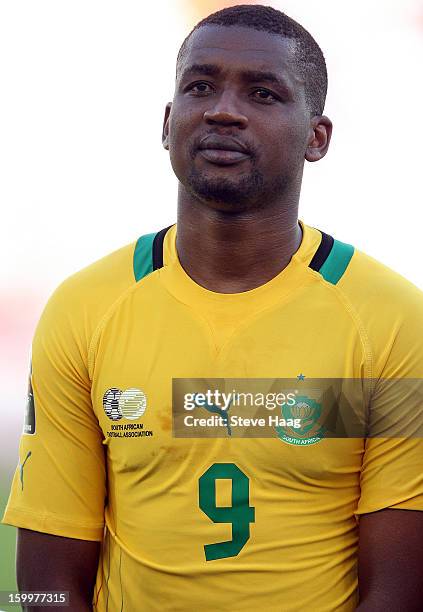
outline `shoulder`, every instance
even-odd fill
[[[402,275],[360,250],[355,248],[354,253],[346,272],[338,283],[340,289],[356,303],[364,300],[369,304],[376,305],[381,303],[386,307],[396,307],[400,305],[411,308],[423,306],[423,291]]]
[[[54,291],[47,302],[37,326],[33,342],[33,356],[53,346],[59,351],[60,346],[67,352],[73,351],[77,355],[86,355],[95,330],[103,318],[116,301],[136,284],[133,267],[133,259],[136,243],[135,241],[96,261],[65,279]]]
[[[355,312],[367,335],[373,358],[375,376],[416,376],[421,374],[423,359],[423,291],[401,275],[382,263],[358,249],[354,249],[354,253],[344,274],[337,284],[338,289],[351,309]]]
[[[111,253],[82,269],[64,280],[54,291],[47,304],[46,309],[58,308],[62,312],[67,310],[70,314],[75,310],[84,312],[94,318],[100,317],[117,298],[136,282],[133,269],[133,256],[136,243],[133,242]]]
[[[166,263],[172,254],[169,244],[168,231],[172,225],[159,231],[141,235],[138,239],[96,261],[67,278],[57,287],[48,300],[37,326],[32,345],[32,355],[44,357],[49,350],[51,355],[72,355],[76,361],[82,361],[87,365],[90,348],[97,331],[110,312],[141,284],[149,294],[151,282],[144,277],[152,277],[151,273]]]
[[[366,359],[366,370],[372,378],[416,377],[421,378],[423,374],[423,292],[417,286],[389,267],[352,245],[344,243],[320,231],[320,242],[308,266],[321,279],[321,287],[331,291],[332,297],[336,297],[354,321]]]
[[[364,318],[379,319],[386,322],[398,321],[412,316],[423,317],[423,291],[407,279],[389,267],[358,249],[354,249],[354,253],[344,274],[338,282],[337,286],[350,302],[357,312],[361,313]]]
[[[339,292],[357,308],[367,305],[373,306],[382,303],[385,308],[401,306],[413,308],[421,306],[423,302],[423,291],[400,274],[354,246],[341,241],[319,230],[307,226],[309,241],[312,247],[312,254],[308,266],[328,285],[335,286]]]

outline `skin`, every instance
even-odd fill
[[[328,148],[332,129],[331,121],[325,116],[312,117],[306,103],[305,84],[296,67],[293,42],[279,36],[246,28],[205,26],[192,34],[187,52],[178,66],[174,100],[166,106],[163,133],[163,146],[169,150],[172,167],[179,181],[177,224],[177,250],[182,266],[197,283],[213,291],[224,293],[242,292],[264,284],[284,269],[299,246],[302,238],[298,218],[298,208],[304,161],[317,161],[325,155]],[[208,161],[198,149],[199,142],[207,135],[234,138],[248,147],[250,155],[238,163],[226,166]],[[246,78],[245,71],[269,72],[282,83],[276,83],[266,78]],[[210,74],[210,70],[190,70],[194,65],[212,65],[217,74]]]
[[[87,541],[57,536],[19,528],[18,532],[16,565],[17,569],[17,583],[19,591],[69,591],[70,605],[69,609],[81,612],[92,610],[91,604],[100,551],[100,542]],[[44,612],[48,608],[37,606],[25,606],[23,612]],[[47,610],[56,611],[62,611],[67,608],[51,606]]]
[[[357,608],[357,612],[420,612],[423,608],[423,512],[410,510],[387,509],[360,516],[359,533],[358,568],[360,604]]]
[[[207,26],[193,33],[187,53],[179,66],[173,103],[166,106],[162,139],[179,182],[177,252],[184,269],[199,284],[212,291],[227,293],[247,291],[267,282],[286,267],[301,242],[301,232],[298,222],[298,208],[304,161],[317,162],[327,153],[333,126],[327,117],[311,115],[306,103],[304,84],[295,66],[293,43],[278,36],[243,28]],[[423,580],[423,512],[387,509],[360,517],[358,562],[360,603],[357,609],[361,612],[414,612],[421,609],[421,587]],[[100,548],[100,543],[60,537],[19,529],[17,548],[17,577],[20,590],[69,590],[72,598],[72,610],[91,610],[91,601]],[[232,139],[247,146],[248,154],[200,152],[197,146],[206,135]],[[264,80],[245,80],[245,70],[266,71],[285,81],[283,86]],[[213,75],[199,71],[188,73],[187,69],[194,64],[211,64],[215,69]],[[28,612],[42,608],[28,607]]]

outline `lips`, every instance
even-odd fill
[[[220,165],[231,165],[247,159],[250,157],[248,149],[244,144],[233,138],[214,135],[209,135],[202,139],[198,148],[202,157],[209,162]]]

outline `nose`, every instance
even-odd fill
[[[209,124],[229,125],[238,127],[242,129],[246,128],[248,124],[248,118],[238,109],[233,95],[228,92],[224,92],[216,101],[215,105],[204,112],[203,119]]]

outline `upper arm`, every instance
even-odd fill
[[[87,334],[82,301],[64,283],[50,298],[37,327],[32,346],[32,372],[30,378],[30,389],[33,401],[34,425],[21,435],[19,453],[19,463],[14,476],[10,497],[3,521],[9,524],[35,531],[84,540],[101,541],[104,526],[105,480],[105,461],[102,432],[93,410],[91,399],[91,382],[89,378],[87,364]]]
[[[361,516],[359,523],[359,540],[358,563],[359,591],[360,603],[359,610],[371,610],[375,612],[390,610],[401,610],[401,612],[419,612],[423,607],[423,512],[410,510],[386,509]]]
[[[360,480],[361,494],[356,514],[360,515],[390,508],[405,510],[423,510],[423,293],[404,279],[391,278],[392,272],[379,289],[385,299],[391,298],[393,304],[387,303],[386,313],[380,301],[380,311],[376,312],[381,325],[372,320],[372,339],[374,370],[373,389],[369,409],[369,436],[366,441]]]
[[[71,609],[90,610],[95,579],[99,557],[100,543],[95,541],[87,541],[52,535],[24,529],[18,529],[17,548],[17,559],[16,563],[18,588],[22,591],[69,591]],[[32,606],[25,609],[32,612],[45,609]]]
[[[423,404],[423,293],[407,281],[389,272],[384,283],[375,282],[377,297],[369,306],[372,310],[367,313],[371,321],[371,343],[374,350],[374,390],[370,405],[370,436],[366,441],[360,480],[361,494],[356,513],[359,517],[359,551],[358,556],[360,611],[399,610],[405,612],[423,609]]]

